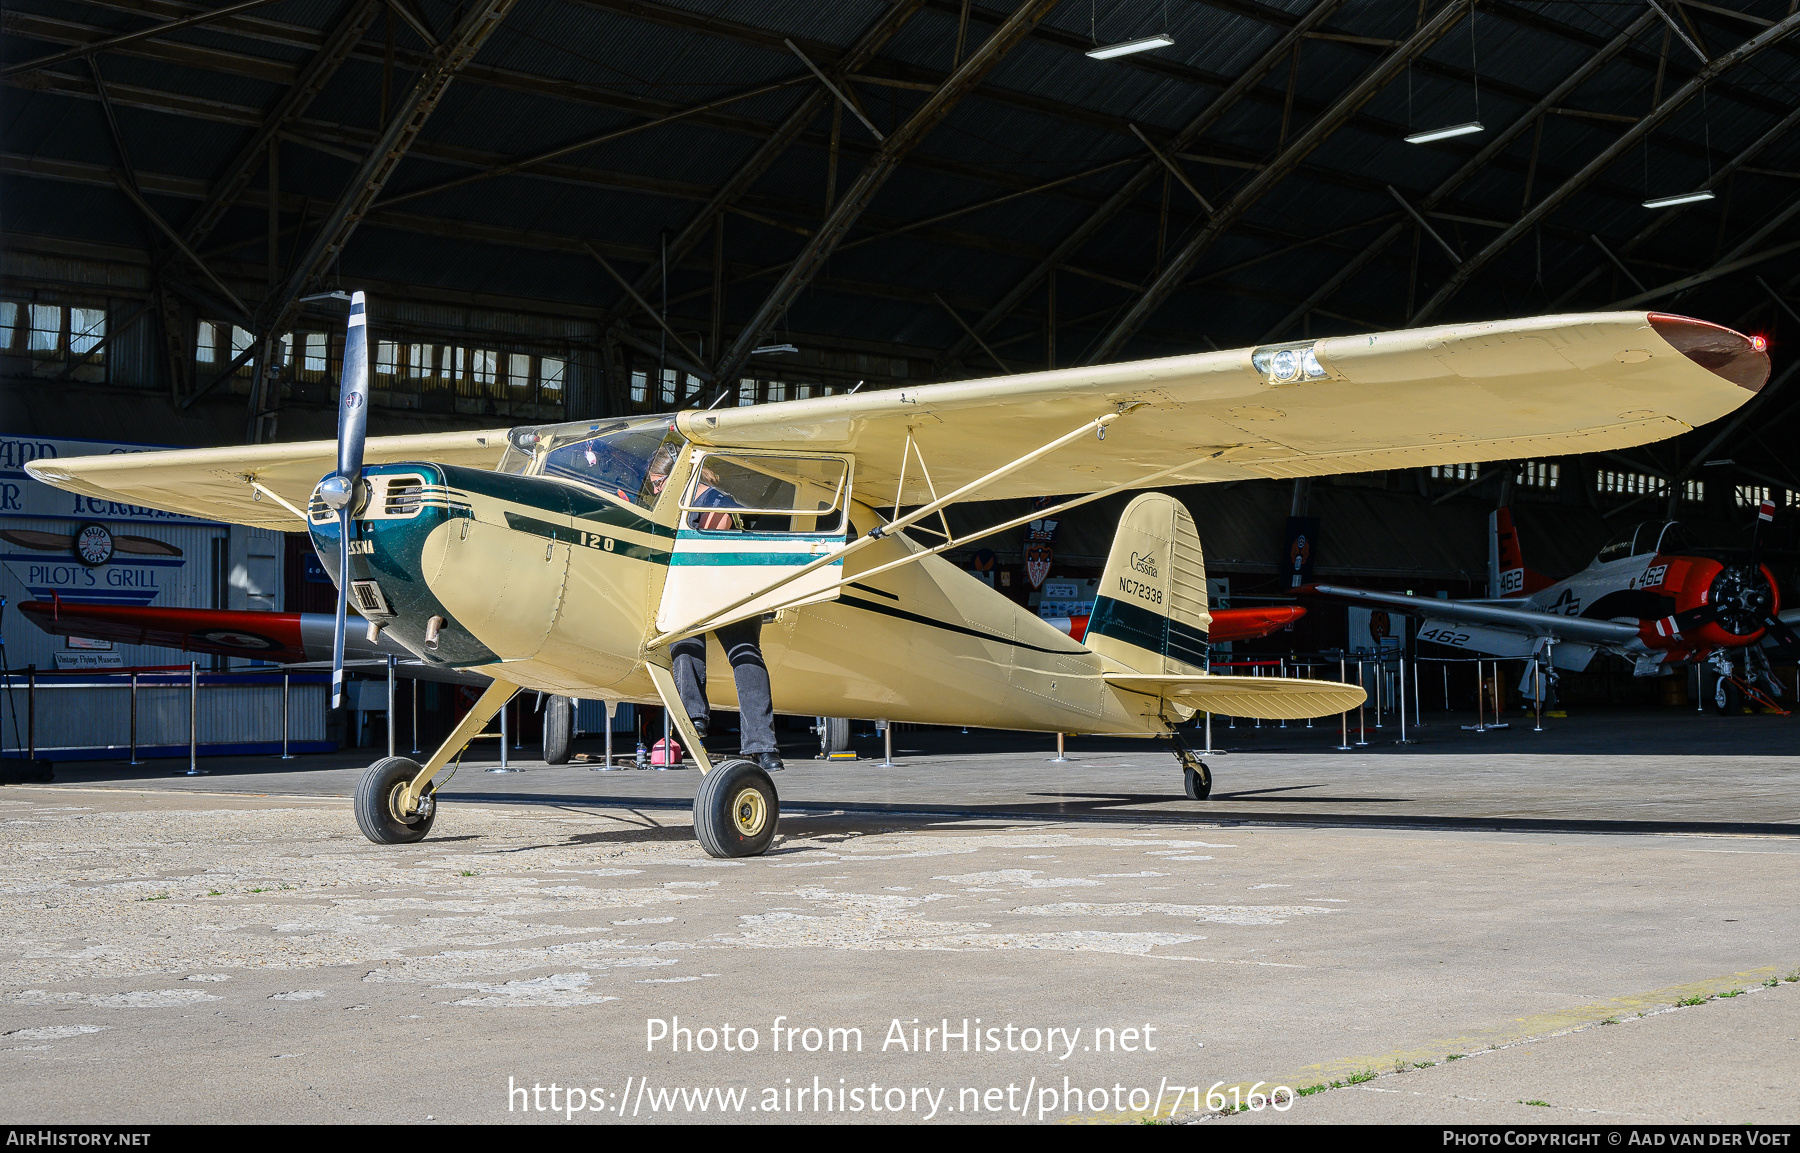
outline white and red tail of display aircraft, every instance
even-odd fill
[[[1800,622],[1800,611],[1782,615],[1776,581],[1761,559],[1763,539],[1775,507],[1766,501],[1759,508],[1748,555],[1689,547],[1677,522],[1643,522],[1601,549],[1587,568],[1563,580],[1552,580],[1528,568],[1508,508],[1490,514],[1489,588],[1500,594],[1492,599],[1454,600],[1319,584],[1296,591],[1305,596],[1418,617],[1417,639],[1503,658],[1540,658],[1554,677],[1554,670],[1583,671],[1601,651],[1629,660],[1637,676],[1666,675],[1687,664],[1707,663],[1720,673],[1713,703],[1722,712],[1737,711],[1746,692],[1774,699],[1784,695],[1763,651],[1765,642],[1800,649],[1790,621]],[[1528,665],[1519,689],[1526,699],[1535,699],[1537,681]]]

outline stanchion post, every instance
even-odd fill
[[[1205,733],[1205,754],[1210,755],[1214,752],[1212,740],[1212,713],[1209,711],[1205,713],[1204,729]]]
[[[1477,690],[1475,702],[1477,711],[1476,724],[1473,731],[1480,732],[1485,732],[1485,727],[1483,723],[1484,712],[1483,695],[1484,687],[1483,683],[1484,679],[1481,670],[1482,661],[1477,657],[1475,661],[1477,676]]]
[[[129,723],[130,743],[130,756],[129,765],[138,765],[142,763],[138,757],[138,674],[134,671],[131,675],[130,688]]]
[[[411,683],[411,727],[412,741],[411,754],[416,755],[422,751],[419,747],[418,710],[419,678],[415,677]]]
[[[613,735],[612,708],[608,702],[603,699],[600,703],[603,718],[604,736],[604,769],[610,770],[612,766],[613,752]]]
[[[1059,731],[1056,735],[1056,755],[1047,763],[1065,763],[1068,759],[1065,754],[1065,734]]]
[[[1351,747],[1348,741],[1348,730],[1347,725],[1348,711],[1347,709],[1340,713],[1341,723],[1341,730],[1340,743],[1336,751],[1350,751]],[[1345,658],[1340,656],[1340,683],[1347,684],[1347,663]]]
[[[1420,686],[1421,680],[1417,663],[1419,658],[1415,657],[1413,666],[1414,672],[1413,683],[1415,702],[1415,727],[1426,727],[1422,719],[1422,706]]]
[[[189,776],[206,775],[197,766],[197,661],[190,661],[190,697],[189,702],[190,724],[190,765],[188,771],[182,775]]]
[[[1407,736],[1405,710],[1404,706],[1406,679],[1405,674],[1406,664],[1403,649],[1397,659],[1398,680],[1396,698],[1396,707],[1400,728],[1400,739],[1396,742],[1402,745],[1412,743]]]
[[[1287,671],[1285,658],[1278,658],[1278,667],[1277,676],[1281,678],[1286,678]],[[1287,719],[1283,718],[1279,721],[1278,728],[1285,729],[1287,726]]]
[[[1359,722],[1359,740],[1354,744],[1358,747],[1366,747],[1369,743],[1366,739],[1366,719],[1367,689],[1365,684],[1364,663],[1360,658],[1357,663],[1359,687],[1365,687],[1365,701],[1358,706]]]
[[[522,749],[522,715],[516,711],[513,737],[514,743],[514,749]],[[517,696],[513,700],[517,702]]]
[[[876,767],[889,768],[898,767],[893,760],[892,745],[892,729],[894,724],[890,721],[884,720],[876,723],[883,733],[884,745],[884,758]],[[1059,746],[1061,739],[1059,733]]]
[[[290,739],[291,729],[290,720],[291,670],[284,670],[281,712],[282,746],[280,759],[294,759],[290,751]]]
[[[28,692],[28,712],[27,729],[28,759],[36,760],[35,729],[35,698],[36,668],[35,663],[27,666]]]

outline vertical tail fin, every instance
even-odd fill
[[[1489,530],[1489,597],[1522,597],[1553,584],[1550,579],[1526,567],[1523,560],[1522,550],[1509,508],[1500,508],[1490,513]]]
[[[1204,671],[1210,625],[1201,544],[1191,516],[1179,502],[1161,493],[1148,493],[1135,498],[1122,514],[1083,643],[1135,672],[1189,674]]]

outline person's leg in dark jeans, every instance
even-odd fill
[[[683,707],[703,738],[708,734],[709,708],[706,693],[706,636],[701,635],[675,642],[670,646],[672,673]]]
[[[739,751],[744,757],[756,760],[766,769],[780,766],[773,726],[773,711],[769,676],[760,647],[761,621],[754,618],[720,628],[715,634],[732,665],[739,706],[741,734]],[[765,758],[774,760],[772,767]]]

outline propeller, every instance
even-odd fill
[[[317,493],[322,502],[337,513],[339,533],[338,596],[334,622],[331,708],[341,708],[343,699],[345,638],[350,580],[350,542],[353,518],[366,497],[362,477],[364,448],[366,436],[369,380],[365,296],[359,291],[352,294],[346,334],[337,437],[338,457],[336,471],[321,482]]]
[[[1775,507],[1771,501],[1763,500],[1753,526],[1748,562],[1741,565],[1727,565],[1713,579],[1704,604],[1675,615],[1672,619],[1675,633],[1685,632],[1716,622],[1726,631],[1738,637],[1747,637],[1764,628],[1785,644],[1800,648],[1800,637],[1773,613],[1773,589],[1763,576],[1762,561],[1764,525],[1772,523]]]

